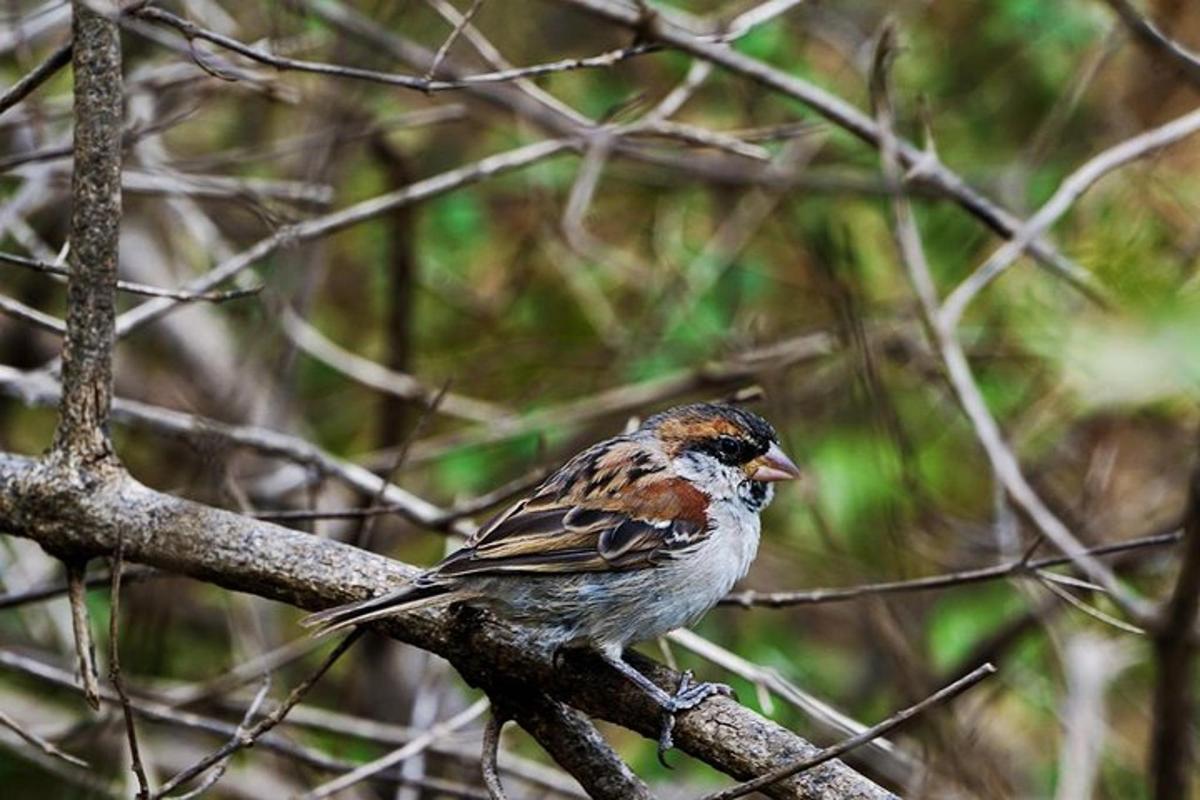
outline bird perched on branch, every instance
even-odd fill
[[[459,602],[486,606],[500,618],[535,628],[552,648],[590,648],[654,699],[664,712],[659,745],[660,758],[670,747],[674,716],[729,688],[714,683],[692,683],[689,673],[670,695],[622,659],[624,647],[694,623],[745,575],[757,551],[760,532],[759,513],[773,498],[773,482],[798,478],[799,470],[781,449],[775,430],[761,417],[730,405],[696,404],[677,407],[646,419],[634,432],[606,439],[577,454],[532,492],[487,523],[457,551],[398,591],[313,614],[304,623],[328,632],[423,606]]]

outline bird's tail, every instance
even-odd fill
[[[390,593],[324,610],[310,615],[301,620],[301,625],[315,629],[312,634],[320,636],[399,612],[451,601],[456,596],[450,584],[418,581]]]

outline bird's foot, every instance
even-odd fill
[[[704,682],[694,683],[692,674],[690,670],[683,673],[678,687],[664,708],[658,744],[658,756],[660,763],[667,767],[672,768],[666,759],[666,753],[673,748],[673,730],[675,723],[675,718],[678,713],[692,709],[713,695],[734,696],[734,692],[729,686],[718,683]]]

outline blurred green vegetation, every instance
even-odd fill
[[[737,254],[716,260],[706,246],[753,191],[614,157],[604,171],[583,223],[596,247],[574,250],[559,224],[582,160],[572,153],[435,198],[412,211],[413,239],[397,245],[395,215],[381,216],[308,247],[285,249],[255,267],[256,277],[331,340],[364,357],[385,362],[396,343],[384,320],[398,290],[395,262],[405,247],[414,265],[406,370],[422,380],[526,415],[630,383],[653,381],[795,335],[826,331],[838,342],[832,355],[759,375],[767,397],[759,406],[813,477],[805,489],[784,488],[764,519],[764,549],[744,586],[778,590],[895,580],[995,563],[1003,557],[994,535],[995,495],[988,464],[929,350],[891,237],[888,205],[875,193],[800,188],[783,192]],[[1200,181],[1200,142],[1188,142],[1100,182],[1054,230],[1055,241],[1105,288],[1114,305],[1104,310],[1026,259],[979,296],[963,322],[963,340],[987,402],[1046,501],[1089,543],[1155,533],[1179,516],[1200,391]],[[904,134],[921,143],[927,131],[944,163],[1025,217],[1095,151],[1196,105],[1197,97],[1117,37],[1103,4],[1091,1],[974,0],[952,3],[809,3],[739,39],[735,47],[865,107],[869,44],[886,14],[896,17],[903,39],[894,74]],[[1031,614],[1037,623],[994,654],[1001,675],[962,700],[959,716],[942,715],[898,738],[964,797],[1050,797],[1055,789],[1066,685],[1063,643],[1082,632],[1130,641],[1131,667],[1113,673],[1097,797],[1144,798],[1150,672],[1142,643],[1020,581],[781,610],[718,608],[698,631],[868,724],[941,685],[996,630]],[[396,188],[396,179],[355,127],[432,105],[467,102],[468,116],[442,125],[388,131],[384,137],[414,181],[542,137],[535,127],[454,93],[436,95],[281,73],[275,80],[298,91],[305,102],[289,103],[232,84],[162,101],[196,106],[162,138],[179,165],[233,148],[263,148],[295,134],[338,130],[319,152],[231,160],[210,171],[228,175],[330,183],[337,208]],[[417,421],[416,410],[382,424],[381,398],[287,344],[267,298],[218,308],[247,379],[280,390],[274,412],[249,421],[193,378],[151,329],[122,345],[119,390],[137,398],[225,419],[290,429],[349,460],[402,443]],[[268,612],[214,588],[174,579],[129,587],[123,658],[130,675],[166,684],[210,678],[253,655],[226,619]],[[438,504],[484,492],[624,426],[621,414],[406,460],[395,480]],[[120,453],[143,482],[237,508],[228,480],[251,485],[268,467],[223,451],[118,428]],[[475,23],[514,64],[529,64],[621,46],[628,39],[549,3],[485,3]],[[589,118],[644,112],[686,75],[690,59],[663,52],[602,69],[539,78],[540,87]],[[675,119],[723,132],[818,119],[809,108],[717,70]],[[281,4],[226,8],[244,41],[305,35],[303,56],[396,71],[406,67]],[[942,296],[991,253],[998,240],[956,205],[920,198],[915,212]],[[808,175],[876,180],[878,153],[826,124],[811,133]],[[215,260],[151,201],[128,200],[129,218],[149,227],[183,276]],[[0,400],[0,447],[40,452],[53,432],[53,414]],[[402,560],[431,564],[445,549],[443,538],[389,518],[378,523],[371,545]],[[448,30],[424,4],[363,4],[382,27],[436,48]],[[716,774],[689,759],[678,773],[664,772],[646,741],[606,728],[638,773],[655,783],[717,784]],[[228,241],[245,247],[280,223],[249,202],[201,203]],[[370,663],[356,651],[313,691],[312,702],[335,708],[358,704]],[[3,273],[5,293],[61,314],[64,293],[34,276]],[[49,342],[2,328],[5,360],[29,368],[53,354]],[[383,750],[346,737],[304,732],[295,737],[345,760],[369,760]],[[1155,597],[1171,584],[1170,560],[1143,558],[1129,567],[1131,585]],[[0,613],[4,645],[54,647],[45,626]],[[0,750],[0,784],[31,797],[43,778],[36,769]],[[52,46],[41,40],[0,60],[0,81],[9,85]],[[753,685],[679,651],[680,664],[733,684],[744,702],[758,706]],[[274,647],[299,635],[292,611],[271,607],[264,640]],[[67,107],[70,83],[60,75],[27,104],[45,114]],[[127,74],[171,57],[130,32]],[[771,716],[806,736],[821,736],[812,719],[776,697]],[[63,229],[61,206],[46,206],[29,223],[55,247]],[[314,653],[274,675],[277,696],[319,663]],[[474,427],[435,415],[416,442]],[[1177,3],[1173,25],[1200,32],[1200,9]],[[2,673],[3,691],[45,695],[44,687]],[[89,596],[96,631],[107,630],[107,594]],[[13,197],[26,178],[0,175],[0,200]],[[698,15],[725,5],[677,2],[671,5]],[[78,699],[56,693],[58,708],[77,710]],[[1114,613],[1105,599],[1082,592],[1084,601]],[[1018,554],[1034,540],[1023,523]],[[171,729],[145,726],[151,742]],[[23,251],[10,234],[2,249]]]

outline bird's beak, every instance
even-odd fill
[[[749,476],[751,480],[763,482],[771,482],[797,479],[801,474],[800,470],[781,449],[777,444],[772,443],[769,450],[748,465],[751,469]]]

